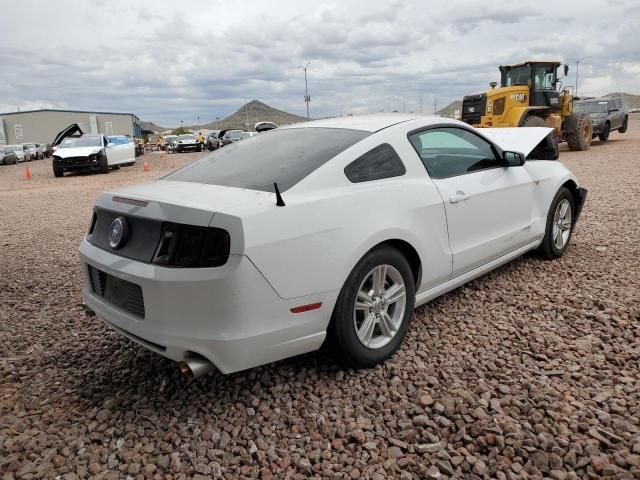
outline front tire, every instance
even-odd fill
[[[527,117],[521,126],[522,127],[547,127],[547,125],[546,121],[542,118],[538,116],[534,115],[530,115],[528,118]]]
[[[103,174],[108,174],[109,172],[109,167],[106,155],[102,155],[99,160],[99,172]]]
[[[349,365],[367,368],[372,367],[393,355],[401,344],[408,328],[415,303],[415,281],[407,260],[398,250],[390,247],[381,247],[370,252],[355,266],[346,281],[340,293],[333,313],[328,332],[328,342],[337,356]]]
[[[610,126],[609,122],[606,122],[601,133],[598,136],[599,140],[604,142],[608,140],[609,139],[610,131]]]
[[[580,113],[575,121],[576,129],[565,133],[565,135],[568,146],[571,151],[587,151],[591,144],[593,131],[592,122],[590,116],[585,113]],[[571,115],[576,115],[575,113]]]
[[[54,177],[58,178],[63,176],[64,172],[64,171],[62,168],[58,167],[53,167],[53,171]]]
[[[561,257],[567,249],[573,232],[575,207],[573,197],[570,191],[565,187],[561,187],[555,196],[548,213],[545,235],[538,251],[541,257],[549,260]]]

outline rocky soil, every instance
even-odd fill
[[[521,478],[640,478],[640,120],[634,119],[627,134],[612,133],[609,143],[595,142],[589,152],[562,152],[560,159],[575,171],[590,193],[570,248],[562,259],[548,263],[528,255],[417,310],[401,351],[385,364],[362,372],[344,369],[318,352],[227,376],[214,373],[192,382],[182,379],[175,364],[147,351],[110,330],[82,310],[77,249],[98,191],[155,178],[199,155],[146,155],[152,171],[143,173],[141,163],[104,175],[77,175],[55,180],[48,160],[29,163],[34,180],[22,180],[24,166],[0,166],[0,474],[3,480],[18,478],[174,478],[364,478],[368,479]]]

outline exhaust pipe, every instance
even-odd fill
[[[183,376],[194,379],[202,376],[206,374],[214,368],[214,365],[209,361],[203,358],[196,357],[192,357],[184,360],[180,362],[179,367],[181,372]]]

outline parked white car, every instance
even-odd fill
[[[24,143],[22,144],[24,148],[28,153],[29,159],[34,160],[40,159],[40,155],[38,151],[38,149],[35,143]]]
[[[533,249],[549,260],[564,254],[587,194],[573,174],[560,161],[532,159],[539,156],[557,158],[557,145],[552,128],[474,129],[464,123],[446,118],[383,114],[308,122],[273,130],[225,147],[154,182],[100,194],[88,232],[80,247],[86,305],[115,330],[151,350],[181,363],[182,370],[197,376],[215,366],[225,374],[314,350],[328,341],[351,366],[370,367],[394,354],[406,333],[413,309]]]
[[[201,151],[203,148],[203,144],[198,142],[195,135],[191,134],[183,134],[179,135],[175,143],[175,153],[181,153],[187,151]]]
[[[53,155],[52,164],[54,176],[59,177],[63,176],[64,172],[87,170],[94,170],[108,174],[110,169],[116,169],[122,166],[129,166],[135,164],[135,144],[130,137],[123,135],[108,136],[101,134],[82,134],[80,127],[74,128],[73,125],[59,133],[53,144],[56,149]]]

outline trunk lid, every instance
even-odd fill
[[[231,214],[237,209],[248,204],[260,205],[266,202],[275,205],[275,195],[269,192],[189,182],[159,180],[154,182],[121,189],[101,194],[96,205],[98,207],[131,215],[165,221],[197,226],[209,226],[215,212]]]

